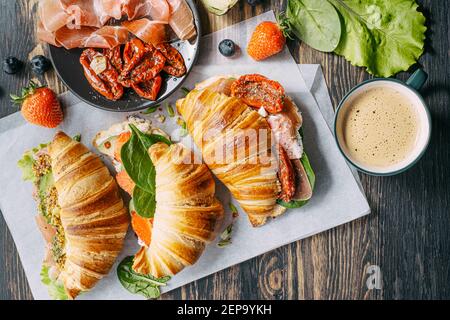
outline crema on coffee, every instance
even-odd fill
[[[338,131],[341,140],[344,144],[348,156],[365,167],[378,168],[386,168],[391,167],[405,160],[415,149],[420,129],[420,120],[413,102],[409,96],[393,87],[379,85],[381,86],[371,86],[364,89],[348,101],[348,105],[343,112]]]

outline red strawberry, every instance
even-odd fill
[[[286,39],[282,27],[278,24],[274,22],[268,21],[264,21],[257,26],[254,31],[251,37],[247,47],[247,52],[253,59],[258,60],[263,60],[282,51],[286,42]]]
[[[17,104],[21,104],[21,113],[27,122],[49,128],[55,128],[63,121],[63,113],[59,102],[55,93],[50,89],[44,86],[37,86],[34,82],[30,81],[29,86],[22,89],[21,96],[18,96],[11,94],[12,101]]]

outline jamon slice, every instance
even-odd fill
[[[103,48],[112,48],[120,44],[126,43],[128,36],[128,32],[124,27],[105,26],[97,30],[95,27],[82,27],[79,29],[70,29],[66,27],[63,27],[56,31],[55,36],[57,43],[60,43],[64,48],[69,49],[80,47]]]
[[[75,0],[60,0],[66,12],[71,16],[71,20],[69,25],[76,29],[80,26],[90,26],[99,28],[105,24],[110,18],[103,8],[103,0],[85,0],[81,1]]]
[[[124,0],[100,0],[102,3],[102,8],[104,13],[109,16],[115,19],[120,20],[122,16],[122,4],[126,1]]]
[[[83,47],[85,41],[91,34],[95,32],[96,28],[90,27],[82,27],[79,29],[70,29],[64,25],[62,28],[58,29],[55,33],[55,38],[57,42],[61,44],[64,48],[69,49],[80,47]]]
[[[126,43],[128,39],[128,32],[125,27],[117,26],[104,26],[91,34],[85,41],[83,45],[84,47],[101,48],[112,48],[120,44]]]
[[[48,32],[53,32],[59,29],[67,24],[71,19],[70,15],[66,12],[60,0],[41,0],[39,3],[38,13],[39,13],[40,20],[44,29]]]
[[[140,39],[147,43],[151,43],[151,44],[155,45],[162,42],[167,41],[166,30],[165,25],[156,21],[152,21],[146,18],[141,19],[132,21],[124,21],[122,24],[126,29]]]
[[[52,45],[59,47],[61,47],[61,45],[56,39],[55,33],[45,30],[45,29],[41,21],[38,22],[37,36],[40,41],[43,41]]]
[[[304,201],[310,199],[312,195],[312,187],[307,175],[305,169],[300,159],[291,160],[291,161],[295,171],[296,180],[295,184],[296,188],[295,194],[293,195],[292,199],[296,201]]]
[[[170,8],[166,0],[125,0],[123,7],[123,13],[127,15],[128,20],[132,20],[141,18],[146,16],[150,16],[153,20],[162,22],[163,23],[168,23],[170,14]]]
[[[170,7],[170,13],[169,24],[178,37],[182,40],[188,40],[195,36],[196,33],[193,16],[192,12],[187,4],[185,0],[167,0]]]

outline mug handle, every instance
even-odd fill
[[[405,83],[409,86],[413,88],[418,91],[420,90],[426,81],[428,77],[428,75],[423,69],[419,68],[407,79]]]

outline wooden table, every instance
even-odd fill
[[[163,299],[391,299],[450,298],[450,114],[449,97],[450,87],[449,6],[447,1],[420,1],[420,10],[426,15],[428,28],[426,50],[419,63],[429,74],[429,79],[424,88],[423,93],[433,119],[433,132],[430,146],[421,161],[413,169],[394,177],[372,177],[362,174],[361,178],[372,211],[371,215],[326,232],[283,247],[163,295]],[[12,55],[24,60],[42,50],[36,46],[35,36],[36,0],[0,1],[0,59]],[[316,51],[299,42],[289,42],[289,48],[299,63],[321,63],[334,106],[352,86],[370,77],[363,69],[352,66],[341,57]],[[0,217],[0,299],[33,299],[12,239],[4,220]],[[200,5],[204,32],[211,32],[271,9],[278,11],[282,8],[282,0],[265,1],[264,5],[253,8],[242,0],[226,15],[219,18],[210,14]],[[20,73],[12,77],[0,72],[0,117],[19,110],[9,102],[9,93],[18,91],[33,76],[28,66]],[[371,265],[379,266],[382,274],[382,288],[369,290],[366,283]],[[62,92],[66,90],[53,73],[49,72],[46,76],[38,78],[57,91]],[[408,77],[408,73],[401,73],[397,78],[404,79]]]

